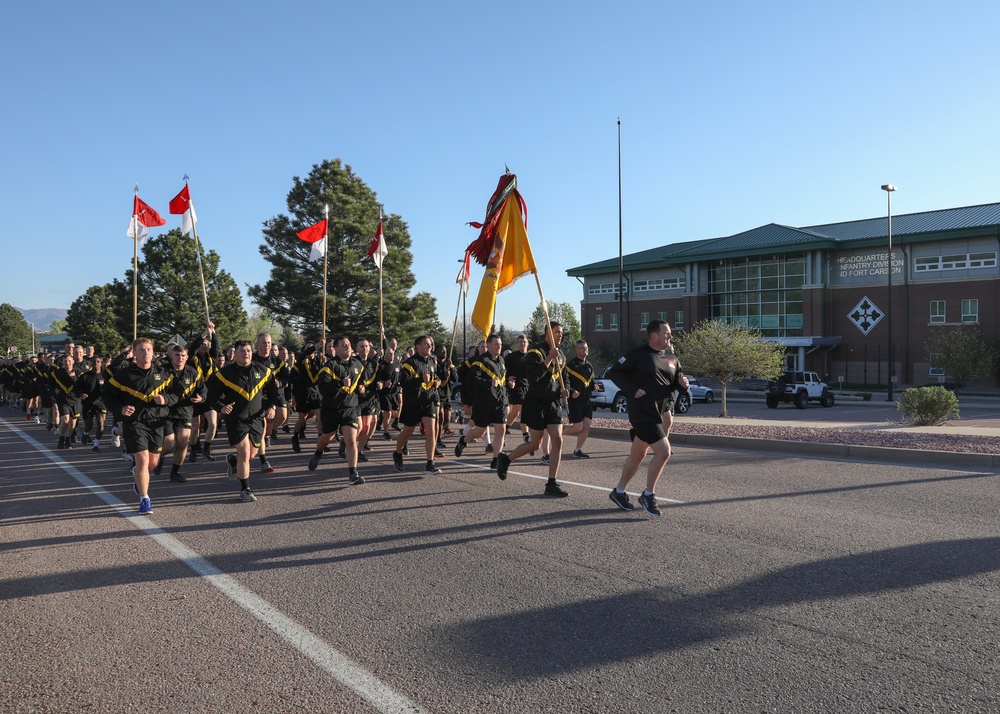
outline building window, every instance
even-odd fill
[[[718,261],[709,271],[709,318],[759,329],[764,337],[803,336],[803,285],[805,281],[805,258],[801,253],[764,259],[749,258]]]
[[[588,294],[592,296],[603,295],[618,295],[619,289],[619,285],[616,283],[601,283],[597,284],[591,284],[588,288]]]
[[[954,270],[977,268],[989,268],[997,266],[997,252],[978,252],[976,253],[920,257],[914,259],[914,272]]]
[[[662,311],[657,313],[657,319],[662,321],[666,321],[666,311]]]
[[[618,331],[618,314],[612,313],[609,318],[610,326],[610,331]]]
[[[962,323],[979,323],[979,312],[978,299],[962,299]]]
[[[598,312],[595,316],[595,331],[603,331],[604,328],[603,323],[603,314]]]
[[[684,327],[684,311],[676,311],[673,326],[672,326],[674,330],[682,330]]]
[[[930,324],[942,324],[946,322],[946,301],[942,300],[932,300],[930,303]]]
[[[649,312],[642,312],[640,316],[640,323],[639,330],[645,330],[649,322]]]
[[[686,284],[684,277],[674,277],[676,278],[636,280],[632,284],[633,292],[640,292],[684,289]]]

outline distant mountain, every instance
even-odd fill
[[[67,314],[67,310],[56,308],[26,309],[15,308],[20,311],[27,321],[34,326],[37,331],[50,331],[52,322],[65,319]]]

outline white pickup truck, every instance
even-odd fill
[[[621,414],[628,413],[627,396],[610,380],[606,378],[608,369],[600,377],[594,379],[594,390],[591,395],[591,403],[595,408],[604,407]],[[691,405],[691,398],[689,392],[677,392],[675,404],[675,413],[687,413]]]

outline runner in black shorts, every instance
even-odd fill
[[[404,361],[400,370],[400,376],[402,391],[402,406],[400,417],[402,428],[396,442],[396,447],[392,455],[394,467],[399,472],[403,472],[403,450],[416,427],[422,425],[425,433],[425,450],[427,459],[425,469],[426,474],[437,474],[442,472],[434,463],[434,454],[436,446],[436,422],[438,399],[437,389],[441,381],[437,378],[436,361],[432,355],[434,347],[433,339],[428,335],[422,335],[415,340],[415,353]]]
[[[569,391],[568,408],[570,428],[564,431],[564,436],[576,435],[576,445],[572,455],[577,458],[590,458],[582,449],[589,434],[593,413],[591,397],[594,387],[594,368],[588,361],[589,348],[585,340],[579,339],[575,347],[575,357],[568,362],[564,372],[565,380]]]
[[[510,407],[507,419],[508,430],[520,416],[524,399],[527,392],[527,383],[524,372],[524,359],[527,354],[529,343],[528,337],[522,334],[517,337],[515,349],[505,356],[509,383],[508,392],[508,400]],[[530,441],[526,425],[522,422],[519,427],[524,441]]]
[[[656,502],[655,487],[671,453],[668,437],[673,418],[673,405],[676,391],[687,389],[688,381],[670,344],[671,332],[669,325],[659,319],[647,324],[647,345],[633,349],[612,366],[608,376],[628,398],[628,413],[634,436],[630,453],[623,467],[618,485],[608,496],[621,510],[635,510],[625,490],[649,450],[654,452],[648,467],[646,488],[638,500],[647,514],[658,516],[662,514]]]
[[[387,348],[379,363],[376,377],[379,405],[382,415],[383,439],[387,441],[393,440],[389,430],[392,419],[398,418],[401,403],[399,377],[400,364],[396,357],[395,347],[396,339],[390,339],[387,343]]]
[[[551,450],[548,467],[548,478],[544,494],[563,498],[569,494],[560,487],[556,479],[561,459],[562,437],[562,417],[560,400],[569,394],[561,383],[560,374],[566,360],[558,348],[563,338],[562,324],[552,322],[545,341],[530,348],[524,361],[528,389],[522,408],[521,421],[528,426],[530,441],[519,445],[509,456],[501,452],[498,456],[497,477],[505,479],[511,462],[537,449],[541,443],[543,434],[548,434],[551,442]]]
[[[93,361],[93,369],[78,377],[77,384],[78,389],[82,395],[82,414],[84,421],[84,433],[88,440],[96,425],[96,432],[93,439],[91,449],[95,453],[100,453],[100,441],[103,435],[107,411],[102,395],[104,383],[110,378],[104,368],[104,359],[96,356]]]
[[[339,429],[344,441],[344,456],[348,464],[348,478],[350,484],[363,484],[364,480],[357,471],[358,460],[359,396],[366,392],[362,382],[365,366],[353,353],[349,338],[342,336],[331,341],[335,354],[320,371],[317,383],[323,400],[320,412],[320,431],[315,451],[308,464],[308,469],[313,472],[317,469],[326,447],[334,437]]]
[[[59,431],[59,448],[72,449],[71,439],[74,433],[82,408],[81,394],[77,389],[76,385],[78,378],[82,372],[77,372],[74,354],[66,354],[62,366],[54,370],[51,375],[51,380],[60,414]]]
[[[509,383],[505,362],[502,356],[502,340],[499,334],[491,334],[486,341],[487,352],[479,357],[467,374],[467,382],[474,384],[475,399],[473,405],[471,419],[460,436],[454,452],[456,457],[461,457],[468,441],[484,434],[489,425],[493,425],[495,433],[495,453],[503,452],[508,404],[507,390]],[[491,468],[496,469],[498,462],[498,456],[494,456],[491,463]]]
[[[148,493],[150,469],[155,467],[159,460],[163,439],[163,422],[167,415],[168,408],[179,399],[172,390],[173,377],[170,372],[153,363],[153,343],[147,338],[139,338],[132,343],[133,359],[123,361],[121,366],[104,386],[103,396],[108,409],[114,413],[120,415],[126,450],[134,459],[135,489],[140,498],[139,514],[152,513],[152,508]]]
[[[301,452],[301,440],[304,436],[308,418],[318,419],[322,401],[317,381],[325,362],[322,351],[317,349],[315,343],[307,343],[297,357],[291,371],[291,377],[296,415],[296,421],[292,430],[291,442],[293,452],[297,453]]]
[[[170,475],[170,481],[183,484],[187,479],[179,471],[186,458],[193,424],[195,407],[207,401],[207,388],[200,376],[199,370],[189,361],[187,348],[182,344],[173,344],[168,350],[174,377],[175,389],[179,398],[178,403],[171,407],[169,415],[165,421],[164,438],[164,451],[172,451],[173,460]],[[164,458],[162,456],[153,473],[158,476],[161,472]]]
[[[209,391],[208,400],[223,418],[230,446],[236,447],[236,453],[227,455],[228,475],[231,479],[238,478],[240,482],[240,497],[242,502],[252,502],[257,500],[249,485],[250,464],[263,442],[264,427],[265,421],[274,417],[274,404],[281,400],[270,368],[253,360],[253,349],[249,340],[239,340],[234,345],[234,361],[226,364],[214,373],[208,385]]]
[[[367,339],[362,338],[357,341],[357,357],[364,366],[361,385],[364,389],[359,389],[358,402],[359,407],[358,460],[364,462],[369,461],[363,451],[372,449],[368,443],[377,427],[379,410],[378,391],[376,382],[378,369],[378,361],[371,344]]]

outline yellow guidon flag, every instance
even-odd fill
[[[485,337],[489,335],[493,324],[497,293],[509,286],[525,273],[538,273],[526,231],[527,215],[526,204],[516,188],[516,175],[506,172],[501,178],[487,208],[485,223],[470,222],[471,227],[482,228],[479,237],[469,246],[468,251],[475,261],[486,268],[471,319],[472,323]]]

